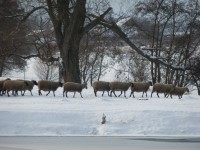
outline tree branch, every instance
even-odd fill
[[[8,57],[14,56],[19,57],[26,60],[26,59],[35,58],[39,58],[44,61],[47,62],[53,62],[51,63],[58,61],[59,61],[60,57],[55,58],[55,57],[52,56],[48,58],[45,58],[43,55],[37,54],[34,55],[33,53],[33,55],[23,56],[16,54],[10,54]]]
[[[98,17],[94,15],[90,14],[90,16],[95,17],[93,18],[97,18],[95,19],[84,27],[82,34],[83,35],[89,31],[94,27],[100,23],[100,21],[103,21],[101,20],[105,17],[106,13],[107,15],[109,11],[112,10],[112,7],[109,7],[103,14]]]
[[[139,54],[144,57],[148,60],[152,62],[161,64],[162,65],[170,68],[174,70],[180,70],[184,71],[186,69],[185,67],[181,67],[169,64],[167,62],[163,61],[163,59],[155,57],[149,56],[148,54],[144,53],[142,49],[139,48],[133,43],[132,42],[127,36],[121,29],[121,28],[117,26],[115,22],[109,22],[103,19],[102,20],[100,23],[102,25],[110,29],[115,33],[122,39],[133,49]]]
[[[34,8],[29,12],[25,15],[21,21],[22,22],[26,21],[26,19],[36,11],[42,9],[46,10],[48,13],[48,9],[47,8],[43,6],[38,6],[40,7],[36,7]]]
[[[15,56],[19,57],[23,59],[37,58],[40,58],[40,54],[30,55],[26,56],[22,56],[17,54],[11,54],[7,57]]]
[[[53,6],[53,4],[51,0],[46,0],[49,10],[48,13],[51,19],[53,24],[54,24],[55,27],[56,25],[56,16],[54,14],[54,8],[52,8],[56,6]]]
[[[48,9],[47,8],[43,6],[38,6],[40,7],[36,7],[34,8],[24,16],[23,16],[22,20],[20,20],[15,30],[9,34],[9,36],[17,32],[19,28],[20,25],[27,20],[28,17],[36,11],[40,9],[43,9],[47,11],[48,13]]]

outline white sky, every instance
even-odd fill
[[[131,7],[140,0],[109,0],[112,8],[113,8],[114,12],[116,12],[120,11],[120,7],[121,8],[123,12],[124,12],[129,9],[131,8],[129,7]]]

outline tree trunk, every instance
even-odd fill
[[[4,58],[0,58],[0,78],[3,74],[3,73],[5,65],[5,60],[4,62],[5,59]]]
[[[97,80],[99,81],[102,74],[102,69],[104,57],[105,56],[101,55],[101,58],[99,71]]]
[[[83,35],[84,25],[86,14],[86,7],[85,9],[86,0],[79,0],[73,2],[75,3],[71,3],[69,0],[63,1],[57,1],[57,3],[53,3],[55,2],[50,0],[45,0],[47,1],[49,15],[53,23],[55,32],[56,40],[60,53],[62,60],[62,73],[64,81],[65,82],[75,82],[80,83],[81,81],[80,77],[79,60],[79,51],[80,39],[81,39]]]
[[[2,76],[2,72],[3,72],[1,68],[0,70],[0,78]]]
[[[200,95],[200,84],[199,86],[198,82],[195,82],[197,89],[199,97]]]
[[[194,84],[196,85],[198,93],[199,96],[200,94],[200,85],[198,81],[199,81],[199,78],[197,78],[193,75],[192,74],[193,81],[194,79]]]
[[[3,66],[0,66],[0,78],[2,76],[3,72]]]
[[[161,77],[160,64],[157,64],[158,69],[157,72],[158,70],[158,75],[157,79],[160,84],[161,80]]]
[[[70,42],[69,47],[70,48],[66,48],[69,46],[64,46],[64,53],[62,54],[61,55],[63,62],[63,66],[64,64],[63,69],[64,67],[63,72],[63,76],[64,82],[74,82],[81,83],[80,75],[79,62],[79,58],[78,53],[79,55],[79,49],[80,41],[78,38],[77,40],[73,40],[73,42]],[[64,43],[64,45],[66,44],[68,43]]]
[[[198,95],[200,95],[200,86],[197,86],[198,91]]]
[[[49,80],[49,74],[50,68],[49,70],[49,65],[47,63],[47,68],[46,72],[47,70],[45,80]]]

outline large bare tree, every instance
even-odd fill
[[[98,25],[101,20],[105,17],[112,8],[109,7],[97,17],[94,17],[86,11],[86,0],[45,0],[41,1],[37,0],[29,1],[27,0],[27,4],[33,3],[33,9],[28,11],[26,15],[22,18],[22,22],[26,21],[33,13],[39,10],[45,10],[50,18],[52,23],[56,41],[58,49],[60,53],[61,62],[62,70],[62,75],[65,82],[70,81],[77,82],[81,83],[79,64],[79,49],[81,40],[85,34],[97,25]],[[41,57],[39,53],[31,56],[23,56],[24,59],[28,59],[32,57]],[[51,56],[48,60],[53,61],[58,61],[58,59]]]
[[[81,82],[80,78],[79,59],[79,46],[82,38],[85,33],[86,33],[98,24],[101,20],[111,9],[112,8],[108,8],[103,14],[96,18],[87,22],[86,23],[86,18],[88,14],[86,12],[86,0],[60,0],[54,1],[50,0],[46,0],[46,1],[48,8],[46,9],[52,21],[55,33],[56,40],[62,61],[63,69],[62,73],[64,81],[67,82],[65,81]]]

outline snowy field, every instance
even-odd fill
[[[200,136],[200,97],[194,92],[184,96],[180,101],[176,95],[172,98],[163,98],[163,94],[161,94],[159,99],[155,93],[151,99],[149,90],[148,95],[148,100],[140,100],[142,93],[135,93],[136,98],[112,97],[108,97],[106,92],[103,98],[100,91],[97,98],[96,98],[91,87],[82,91],[83,98],[77,93],[75,98],[73,98],[73,92],[68,94],[69,98],[63,97],[62,94],[62,88],[59,88],[56,92],[56,97],[55,98],[51,92],[49,96],[45,96],[45,91],[42,96],[38,96],[38,89],[35,85],[32,97],[27,90],[25,96],[10,97],[4,96],[0,96],[0,136],[77,136],[81,135],[86,136],[130,136],[154,136],[152,135],[161,136],[165,135],[172,136]],[[106,115],[106,124],[101,125],[101,120],[103,113]],[[127,91],[127,97],[130,93],[130,90]]]

